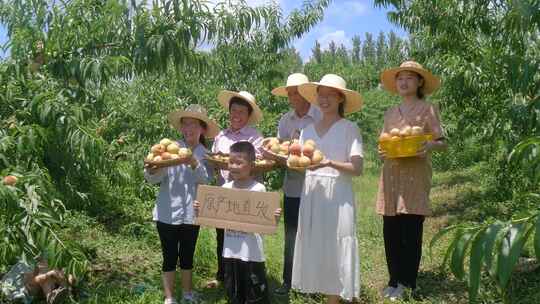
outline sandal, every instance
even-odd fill
[[[69,290],[65,287],[61,286],[53,290],[48,294],[47,295],[46,300],[47,298],[47,304],[58,304],[63,303],[68,299],[69,295]]]

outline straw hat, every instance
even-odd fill
[[[302,96],[311,103],[317,104],[317,98],[318,94],[317,89],[319,86],[323,86],[333,88],[339,90],[345,95],[344,113],[347,114],[359,111],[362,107],[363,102],[362,97],[358,92],[352,90],[346,89],[346,81],[341,77],[337,75],[333,74],[327,74],[323,76],[320,82],[315,82],[299,85],[299,91]]]
[[[185,111],[179,110],[172,112],[168,115],[168,121],[173,127],[179,131],[181,130],[181,118],[194,118],[202,121],[206,123],[207,127],[205,137],[210,138],[214,138],[220,132],[218,125],[208,117],[206,109],[200,105],[196,104],[191,104],[186,107]]]
[[[440,78],[434,75],[429,71],[425,69],[422,65],[414,61],[404,61],[400,66],[400,67],[388,69],[382,72],[380,76],[381,81],[383,88],[394,94],[398,94],[396,83],[396,77],[399,72],[404,71],[411,71],[417,73],[422,76],[424,80],[423,91],[424,94],[430,94],[437,90],[440,86]]]
[[[288,76],[287,81],[285,86],[281,86],[274,89],[270,92],[274,95],[284,97],[288,97],[288,94],[287,89],[290,87],[296,87],[306,83],[309,83],[309,80],[307,76],[301,73],[295,73]]]
[[[261,110],[256,103],[255,97],[250,93],[246,91],[234,92],[235,91],[222,90],[218,95],[218,101],[225,109],[229,110],[229,103],[232,98],[235,97],[241,98],[250,104],[253,110],[248,120],[248,124],[254,125],[262,120],[263,114]]]

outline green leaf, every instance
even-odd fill
[[[452,251],[452,255],[450,264],[450,268],[452,272],[458,279],[462,280],[464,276],[464,258],[466,254],[470,242],[478,229],[471,231],[467,231],[460,235],[455,244],[454,250]]]
[[[463,228],[459,226],[454,235],[454,238],[451,243],[446,250],[443,260],[441,267],[444,269],[448,263],[448,261],[450,257],[455,249],[458,242],[461,236],[464,232],[464,228]]]
[[[491,272],[493,257],[493,249],[495,245],[497,238],[501,231],[505,226],[504,222],[497,221],[489,226],[486,231],[484,243],[483,250],[485,256],[484,263],[487,269]]]
[[[501,288],[505,288],[521,253],[523,247],[531,230],[529,227],[528,223],[519,223],[511,226],[508,232],[502,240],[497,262],[497,268],[498,282]]]
[[[477,296],[479,288],[480,282],[482,263],[484,256],[484,242],[485,242],[487,233],[486,233],[488,226],[486,226],[478,231],[475,236],[472,242],[470,254],[469,267],[469,281],[468,288],[469,298],[469,302],[474,302]]]

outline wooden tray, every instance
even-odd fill
[[[308,167],[294,167],[287,165],[287,167],[288,169],[302,173],[304,173]]]
[[[226,168],[228,165],[228,154],[227,154],[219,152],[217,153],[207,153],[207,154],[205,158],[210,164],[218,168]],[[217,159],[214,157],[217,156],[227,157],[227,160]]]
[[[158,161],[150,161],[145,159],[144,162],[145,165],[150,165],[148,166],[160,168],[165,167],[175,166],[187,163],[188,162],[190,158],[176,158],[178,159],[173,159]]]
[[[273,170],[276,168],[276,162],[272,160],[264,159],[264,163],[255,163],[255,171],[260,172],[258,173],[267,172]]]

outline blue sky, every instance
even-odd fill
[[[335,41],[338,45],[342,43],[348,48],[352,46],[351,39],[354,35],[360,35],[363,42],[366,32],[370,32],[376,37],[380,31],[389,32],[392,30],[400,37],[407,37],[407,33],[402,29],[390,23],[387,18],[387,11],[383,8],[375,7],[373,0],[334,0],[325,13],[324,19],[300,39],[296,40],[294,43],[295,48],[299,51],[302,58],[306,61],[311,55],[311,51],[317,39],[323,48],[327,48],[330,41]],[[285,0],[280,0],[280,4],[286,13],[287,12],[301,5],[301,1]],[[250,2],[261,2],[262,0],[253,0]]]
[[[293,44],[300,54],[304,61],[308,60],[311,55],[311,50],[317,39],[325,49],[332,40],[339,44],[343,43],[346,47],[351,48],[351,38],[355,35],[360,35],[362,41],[366,32],[372,33],[375,37],[381,31],[388,32],[392,30],[397,33],[399,37],[407,37],[407,32],[389,22],[386,15],[387,11],[382,8],[376,8],[372,0],[334,0],[330,6],[326,11],[323,21],[321,22],[301,38],[294,41]],[[303,1],[297,0],[273,0],[280,4],[286,14],[295,8],[300,7]],[[0,26],[0,44],[3,45],[6,40],[6,29]],[[269,0],[246,0],[249,4],[254,6],[263,4]],[[215,2],[218,0],[210,0]]]

